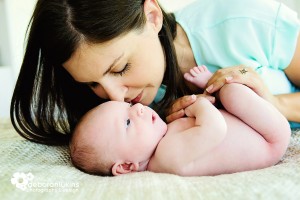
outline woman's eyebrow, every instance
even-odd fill
[[[120,56],[115,59],[112,64],[110,64],[108,68],[103,74],[103,76],[107,74],[116,64],[124,55],[124,51]]]

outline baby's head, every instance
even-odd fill
[[[158,144],[161,139],[167,131],[167,126],[154,110],[141,104],[136,104],[132,106],[129,103],[113,101],[109,101],[98,106],[87,113],[80,121],[75,129],[70,145],[72,162],[78,168],[88,173],[104,175],[118,175],[138,171],[146,171],[148,163]]]

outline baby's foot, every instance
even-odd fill
[[[192,68],[189,73],[185,73],[184,76],[185,79],[194,84],[200,88],[204,89],[208,81],[212,76],[212,73],[208,70],[206,66],[202,65],[203,66],[197,66]]]

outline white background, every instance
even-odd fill
[[[10,101],[13,89],[17,76],[19,72],[19,68],[21,64],[24,51],[24,37],[27,25],[31,16],[36,0],[0,0],[0,118],[9,117],[9,113]],[[168,11],[174,11],[196,0],[159,0],[162,6]],[[280,0],[289,6],[300,13],[300,0]]]

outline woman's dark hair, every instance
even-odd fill
[[[54,145],[67,144],[78,121],[88,110],[105,101],[94,94],[89,87],[76,82],[61,65],[70,58],[72,54],[82,42],[99,43],[105,42],[132,30],[142,29],[146,21],[143,9],[144,0],[38,0],[28,28],[26,49],[22,65],[12,98],[10,111],[12,124],[18,133],[27,139],[35,142]],[[176,34],[176,22],[173,14],[168,14],[163,11],[164,18],[162,30],[158,34],[165,52],[167,67],[163,82],[167,87],[165,98],[155,107],[157,111],[165,110],[175,98],[184,95],[187,90],[183,83],[183,79],[178,67],[173,41]],[[160,113],[162,117],[165,113]]]

